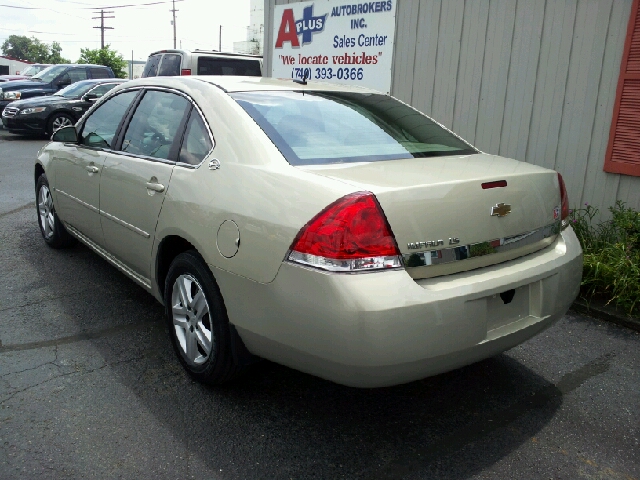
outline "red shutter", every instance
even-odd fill
[[[640,176],[640,7],[640,0],[634,0],[632,6],[617,90],[617,98],[615,103],[608,147],[605,161],[604,170],[608,172]]]

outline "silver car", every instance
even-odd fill
[[[578,292],[582,269],[582,250],[567,220],[569,205],[563,181],[558,172],[481,152],[433,120],[392,97],[368,89],[263,78],[205,77],[145,78],[120,85],[97,103],[74,127],[61,128],[39,154],[34,170],[40,229],[47,245],[59,249],[80,240],[164,303],[173,345],[183,366],[196,380],[215,384],[233,379],[259,356],[348,386],[373,387],[399,384],[463,366],[511,348],[549,327],[567,311]]]

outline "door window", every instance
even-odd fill
[[[165,54],[159,69],[158,76],[179,76],[180,72],[181,56],[173,54]]]
[[[117,95],[106,101],[93,112],[85,122],[80,135],[80,144],[91,147],[106,148],[111,148],[113,140],[119,125],[128,108],[139,91],[134,90]]]
[[[142,74],[142,78],[156,76],[159,63],[161,58],[161,54],[156,54],[158,55],[153,55],[149,57],[146,64]]]
[[[91,94],[95,94],[97,99],[101,97],[116,86],[118,84],[103,84],[96,87],[92,90],[90,92]]]
[[[179,155],[179,161],[193,165],[199,165],[213,147],[208,131],[200,115],[194,109],[189,120],[184,140]]]
[[[178,130],[191,105],[189,101],[179,95],[171,93],[151,90],[146,93],[137,108],[129,124],[121,147],[122,151],[138,155],[164,159],[169,159],[172,147],[176,140]]]

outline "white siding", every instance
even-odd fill
[[[565,178],[572,207],[588,202],[604,211],[619,199],[640,210],[640,178],[606,173],[603,169],[620,66],[632,0],[397,0],[396,33],[392,78],[392,94],[434,117],[486,152],[511,157],[560,171]],[[274,4],[293,3],[285,0],[265,0],[265,65],[270,72],[270,49],[273,25],[272,13]]]

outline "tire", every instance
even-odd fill
[[[38,179],[36,186],[36,206],[38,217],[38,224],[43,238],[46,244],[51,247],[57,249],[70,247],[76,244],[77,240],[69,234],[60,220],[55,210],[46,174],[42,174]]]
[[[166,278],[164,295],[167,319],[171,340],[175,351],[181,363],[191,377],[200,382],[215,385],[229,382],[246,370],[245,366],[236,365],[233,356],[229,323],[223,300],[218,287],[210,271],[197,251],[191,250],[178,255],[171,264]]]
[[[47,134],[51,135],[60,128],[67,126],[72,126],[76,123],[75,119],[68,114],[60,112],[56,112],[49,119],[47,125]]]

